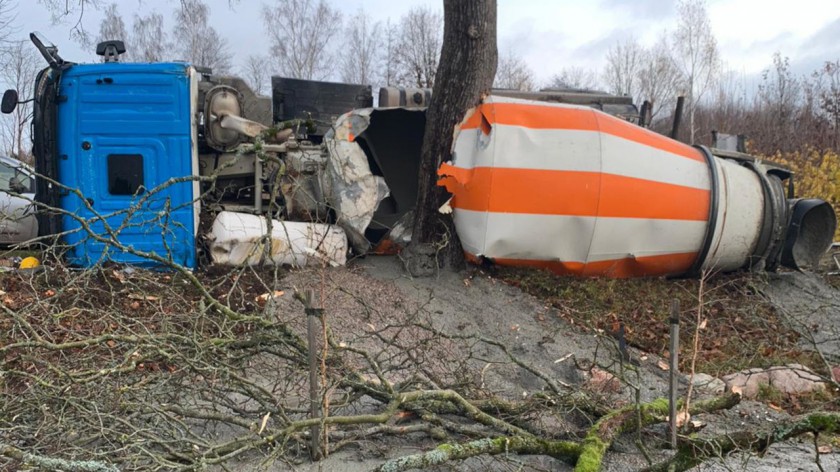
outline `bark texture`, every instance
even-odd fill
[[[376,469],[376,472],[398,472],[414,469],[421,469],[444,464],[449,461],[460,460],[480,455],[517,454],[546,454],[574,465],[574,463],[580,453],[580,445],[570,441],[558,441],[541,439],[530,436],[518,436],[504,437],[486,438],[462,444],[444,444],[431,451],[390,460]]]
[[[664,398],[639,406],[639,412],[635,404],[609,413],[601,418],[591,427],[582,444],[581,452],[575,467],[575,472],[595,472],[600,471],[604,455],[616,437],[629,430],[646,426],[660,422],[668,415],[668,402]],[[714,398],[691,405],[689,409],[691,414],[696,414],[728,409],[739,403],[741,398],[739,394],[730,393],[724,396]]]
[[[649,467],[646,472],[686,471],[701,464],[711,458],[721,458],[734,451],[753,451],[761,453],[765,452],[772,444],[808,433],[817,434],[821,433],[836,434],[840,431],[840,414],[833,412],[816,412],[806,415],[791,419],[766,430],[751,431],[747,430],[730,433],[712,438],[687,438],[681,443],[677,452],[671,460]]]
[[[458,253],[462,259],[461,248],[449,216],[439,214],[438,210],[448,197],[446,191],[437,185],[437,170],[440,164],[450,158],[455,129],[463,119],[467,110],[477,105],[484,94],[491,89],[496,70],[498,57],[496,37],[497,7],[496,0],[444,0],[444,38],[436,81],[433,90],[433,98],[427,113],[425,136],[421,152],[421,162],[412,243],[422,245],[438,245],[440,250],[446,242],[446,251],[452,255]]]

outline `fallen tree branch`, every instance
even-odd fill
[[[0,455],[19,461],[25,464],[49,471],[58,470],[69,472],[119,472],[119,469],[115,466],[96,461],[76,461],[42,456],[29,453],[10,445],[0,444]]]
[[[685,471],[713,457],[721,457],[733,451],[740,450],[765,451],[771,444],[807,433],[840,433],[840,413],[832,412],[819,412],[795,418],[790,421],[779,424],[770,430],[758,431],[741,431],[718,436],[711,438],[683,438],[676,454],[669,460],[646,469],[648,472]]]
[[[494,455],[511,453],[520,454],[535,454],[548,455],[564,461],[570,464],[574,464],[580,453],[581,448],[580,444],[570,441],[558,441],[546,440],[534,437],[511,436],[509,437],[486,438],[461,444],[443,444],[431,451],[390,460],[375,469],[378,472],[395,472],[426,467],[443,464],[448,461],[464,459],[480,455]]]
[[[615,437],[637,425],[640,417],[643,426],[663,421],[668,412],[668,400],[660,399],[641,405],[641,416],[634,405],[616,410],[604,416],[593,425],[583,442],[543,439],[530,434],[485,438],[461,444],[443,444],[431,451],[390,460],[375,470],[379,472],[394,472],[443,464],[448,461],[461,460],[480,455],[496,455],[505,453],[549,455],[575,466],[575,471],[590,472],[599,471],[604,454]],[[741,397],[738,393],[699,402],[691,407],[691,413],[709,412],[730,408],[738,403]]]
[[[659,399],[652,402],[638,406],[634,405],[619,409],[599,419],[590,429],[584,440],[580,456],[575,467],[575,472],[596,472],[600,470],[604,454],[614,439],[624,432],[636,427],[644,427],[664,420],[668,413],[668,401],[664,399]],[[740,395],[735,393],[696,403],[690,407],[690,413],[694,414],[731,408],[740,402]]]

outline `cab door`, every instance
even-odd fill
[[[89,266],[106,261],[152,266],[162,265],[156,258],[187,267],[195,267],[195,245],[197,184],[195,185],[192,123],[195,98],[191,68],[185,64],[133,64],[107,63],[71,67],[62,78],[58,115],[59,174],[64,187],[60,204],[68,213],[63,222],[69,261],[75,265]]]

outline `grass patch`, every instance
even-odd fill
[[[601,329],[613,333],[621,321],[625,324],[626,338],[631,346],[664,357],[668,354],[669,312],[671,301],[678,298],[681,307],[680,368],[685,372],[689,366],[698,305],[699,280],[674,280],[661,278],[617,279],[558,276],[548,271],[522,268],[498,268],[494,276],[543,300],[559,310],[560,317],[571,324],[585,330]],[[697,365],[698,371],[718,376],[751,367],[763,367],[791,363],[800,363],[815,368],[821,367],[816,356],[798,346],[799,334],[787,327],[772,305],[757,292],[763,281],[758,274],[727,274],[716,276],[706,281],[702,316],[708,321],[702,335]]]

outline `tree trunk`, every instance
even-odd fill
[[[433,98],[427,113],[424,141],[422,147],[417,200],[415,210],[412,243],[407,257],[427,258],[425,266],[437,267],[438,255],[443,250],[456,261],[463,261],[463,253],[450,216],[440,214],[438,210],[448,197],[446,191],[437,185],[437,171],[440,164],[450,158],[455,128],[463,119],[467,110],[479,104],[482,96],[491,89],[497,66],[496,24],[497,12],[496,0],[444,0],[444,37],[440,60],[433,88]],[[422,269],[409,261],[409,271],[416,275],[425,275]],[[428,259],[434,259],[431,265]]]

